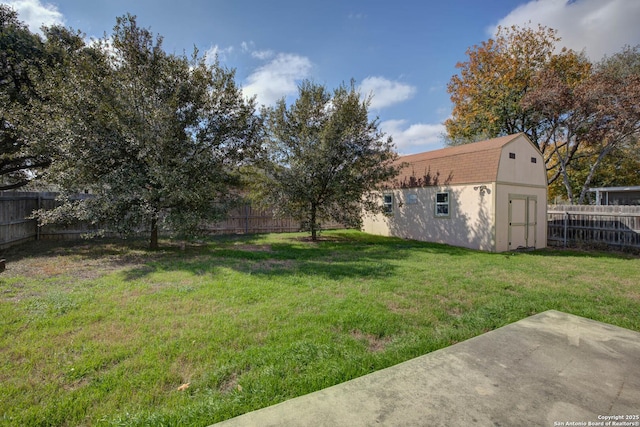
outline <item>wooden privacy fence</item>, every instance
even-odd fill
[[[98,231],[87,224],[77,223],[66,226],[52,225],[38,227],[37,221],[29,218],[34,210],[43,208],[50,209],[56,205],[56,193],[48,192],[5,192],[0,194],[0,249],[29,240],[52,239],[63,239],[76,238],[86,233]],[[204,232],[210,234],[224,234],[286,232],[300,231],[300,223],[292,218],[274,219],[272,212],[256,209],[248,204],[231,211],[225,221],[204,226]],[[323,229],[345,228],[341,224],[330,222],[321,224]],[[88,197],[81,194],[79,197]]]
[[[52,209],[56,204],[56,193],[52,192],[0,192],[0,248],[5,248],[9,246],[30,240],[53,239],[73,239],[90,232],[98,231],[97,227],[78,222],[73,224],[65,225],[54,224],[40,227],[35,219],[29,219],[35,209]],[[90,197],[86,195],[78,195],[77,198]]]
[[[548,209],[548,245],[553,246],[604,245],[620,248],[640,249],[640,206],[605,206],[583,205],[550,205]]]
[[[246,204],[229,212],[227,219],[221,222],[205,226],[205,231],[210,234],[247,234],[264,233],[295,232],[300,231],[301,227],[300,222],[291,218],[274,218],[272,211],[257,209],[250,204]],[[341,229],[346,228],[342,225],[335,222],[326,222],[322,224],[322,229]]]
[[[34,210],[42,208],[51,208],[55,202],[55,193],[29,192],[5,192],[0,194],[0,248],[6,247],[15,244],[28,240],[38,239],[42,236],[43,229],[37,225],[37,221],[28,218]]]

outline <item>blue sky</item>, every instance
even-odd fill
[[[139,24],[164,37],[164,49],[170,52],[190,54],[194,46],[213,57],[216,53],[224,66],[236,69],[236,79],[248,96],[256,96],[259,103],[269,105],[281,97],[295,97],[300,79],[310,79],[331,89],[354,78],[362,93],[373,94],[370,112],[379,118],[381,129],[392,136],[400,153],[409,154],[443,147],[444,120],[451,114],[451,104],[445,86],[457,71],[455,63],[466,60],[466,49],[492,37],[497,25],[544,25],[557,29],[562,38],[561,45],[586,52],[594,61],[618,51],[625,45],[640,45],[640,0],[464,0],[432,1],[328,0],[308,2],[287,0],[183,0],[179,2],[164,0],[56,0],[2,0],[17,10],[21,19],[35,32],[43,24],[61,24],[84,32],[88,38],[98,38],[111,33],[116,17],[128,13],[137,15]]]

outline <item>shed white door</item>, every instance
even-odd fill
[[[536,196],[517,195],[509,195],[509,250],[513,250],[521,248],[528,248],[536,246],[537,208],[537,200]]]

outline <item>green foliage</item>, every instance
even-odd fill
[[[64,189],[63,204],[56,209],[38,213],[43,223],[75,218],[109,226],[123,232],[131,232],[145,226],[151,233],[151,246],[157,246],[158,228],[163,227],[188,237],[198,232],[201,221],[220,219],[237,198],[238,169],[252,153],[260,127],[260,119],[256,116],[253,102],[244,99],[234,80],[234,72],[221,68],[217,62],[210,66],[195,51],[192,58],[168,54],[163,50],[161,38],[138,26],[135,17],[129,15],[118,19],[112,37],[84,50],[74,64],[74,78],[67,83],[67,127],[72,135],[60,143],[61,155],[49,170],[48,179]],[[85,190],[92,196],[78,200],[69,196]]]
[[[203,426],[370,373],[481,334],[536,313],[554,309],[640,331],[640,302],[638,295],[639,258],[617,253],[544,250],[522,253],[491,254],[443,245],[374,236],[354,231],[327,231],[322,241],[306,243],[304,234],[225,236],[183,248],[165,243],[160,251],[148,251],[144,241],[43,242],[9,249],[5,255],[11,261],[0,277],[0,426],[61,425],[164,425]]]
[[[628,144],[624,143],[613,148],[602,160],[589,179],[589,187],[637,186],[640,182],[640,152],[636,142],[630,140]],[[594,164],[597,160],[599,153],[595,150],[591,150],[587,147],[579,151],[575,157],[568,174],[568,181],[571,186],[573,194],[580,194]],[[557,181],[549,185],[549,200],[559,199],[565,201],[567,192],[563,182]],[[586,193],[583,199],[584,203],[593,203],[592,194]]]
[[[61,95],[59,82],[64,80],[67,75],[66,64],[75,47],[82,43],[80,36],[69,31],[58,28],[45,29],[45,39],[36,34],[31,33],[25,25],[17,19],[17,13],[3,3],[0,7],[0,190],[7,190],[22,187],[30,183],[51,164],[52,158],[56,153],[58,141],[64,138],[64,129],[62,125],[64,110],[61,105]]]
[[[370,121],[368,117],[368,100],[362,101],[352,82],[350,87],[342,85],[331,93],[323,86],[306,81],[300,85],[298,99],[289,107],[283,98],[274,108],[265,111],[267,127],[264,143],[264,158],[259,171],[252,176],[254,197],[268,206],[275,208],[277,215],[290,216],[299,220],[315,240],[320,221],[333,220],[348,226],[357,227],[361,224],[361,216],[364,211],[377,211],[381,209],[379,201],[373,193],[380,185],[397,175],[399,169],[391,163],[397,158],[391,138],[385,138],[376,121]]]

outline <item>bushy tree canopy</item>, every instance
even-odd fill
[[[499,29],[496,37],[468,50],[468,60],[459,64],[460,75],[453,76],[448,86],[454,106],[452,117],[445,122],[451,145],[514,133],[523,132],[538,146],[545,157],[550,185],[559,179],[564,186],[567,200],[582,202],[596,169],[616,145],[638,137],[638,107],[640,100],[638,86],[639,74],[636,66],[638,53],[637,49],[627,48],[600,63],[592,64],[584,54],[557,48],[558,38],[555,30],[540,26],[536,29],[513,27]],[[591,172],[582,175],[584,180],[579,188],[579,198],[574,195],[575,175],[571,170],[576,167],[588,167]],[[594,158],[589,164],[583,160],[572,164],[576,158],[590,152]]]
[[[61,125],[65,112],[61,105],[62,94],[59,83],[68,77],[69,70],[67,66],[69,59],[83,43],[79,35],[65,29],[55,27],[43,29],[44,37],[30,32],[26,26],[18,20],[16,12],[6,5],[0,5],[0,190],[8,190],[23,187],[39,176],[51,163],[59,142],[64,138],[64,129]]]
[[[381,209],[378,198],[372,193],[384,182],[396,176],[399,170],[392,163],[397,157],[391,138],[387,138],[378,128],[377,121],[368,119],[369,100],[362,100],[353,83],[349,87],[342,85],[331,93],[323,86],[305,80],[300,86],[297,100],[288,107],[284,98],[273,108],[265,111],[267,129],[263,147],[265,156],[260,173],[254,176],[254,195],[265,204],[276,209],[276,214],[291,216],[301,221],[304,229],[310,231],[312,239],[316,240],[320,221],[333,220],[348,226],[359,227],[363,211],[377,211]]]
[[[195,52],[192,58],[165,53],[161,38],[138,26],[135,17],[128,15],[117,19],[112,37],[86,49],[74,64],[75,73],[67,88],[77,88],[67,96],[69,138],[62,143],[60,149],[63,154],[49,169],[48,179],[61,187],[67,196],[63,204],[54,210],[39,213],[44,222],[74,218],[114,226],[120,231],[128,232],[146,225],[151,232],[151,247],[157,247],[158,228],[166,224],[170,230],[186,235],[197,233],[202,220],[219,220],[238,196],[233,187],[239,182],[237,171],[257,143],[260,124],[253,102],[246,100],[234,80],[234,72],[220,67],[217,62],[210,66]],[[80,191],[88,191],[92,197],[75,200],[69,196]]]

